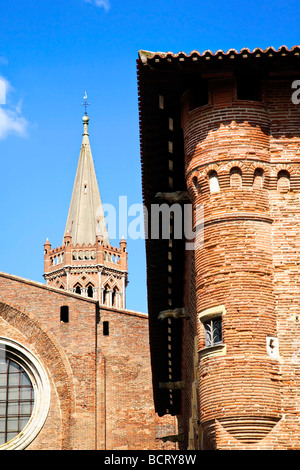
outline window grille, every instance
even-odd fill
[[[30,443],[34,440],[42,428],[47,417],[50,404],[50,383],[46,372],[38,358],[31,353],[29,349],[16,341],[6,338],[0,336],[0,450],[21,450],[27,448]]]
[[[210,347],[222,343],[222,317],[216,317],[208,320],[204,323],[205,331],[205,345],[206,347]]]
[[[0,445],[9,441],[19,434],[25,426],[30,418],[32,413],[34,401],[34,393],[32,384],[27,374],[21,366],[9,358],[2,358],[0,360]]]

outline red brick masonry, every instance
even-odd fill
[[[10,275],[0,273],[0,336],[12,339],[27,347],[42,362],[49,378],[51,389],[50,409],[45,424],[35,440],[28,446],[28,450],[42,450],[149,449],[175,448],[173,443],[164,443],[159,437],[175,434],[174,418],[158,418],[154,411],[153,403],[150,365],[147,315],[135,312],[110,308],[97,309],[97,301]],[[62,322],[60,318],[60,306],[69,306],[69,323]],[[103,321],[109,322],[109,335],[103,335]]]

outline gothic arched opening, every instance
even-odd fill
[[[87,296],[91,298],[93,298],[93,286],[94,285],[90,284],[87,286]]]
[[[82,292],[82,288],[80,284],[77,284],[75,287],[75,292],[76,294],[80,294],[81,296]]]

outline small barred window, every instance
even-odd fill
[[[222,318],[221,316],[219,317],[214,317],[204,322],[205,332],[205,346],[208,347],[214,346],[222,343]]]

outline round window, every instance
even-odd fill
[[[6,338],[0,337],[0,449],[23,449],[28,446],[40,431],[44,423],[49,410],[50,398],[50,390],[48,378],[43,366],[40,362],[26,347],[15,341]]]

